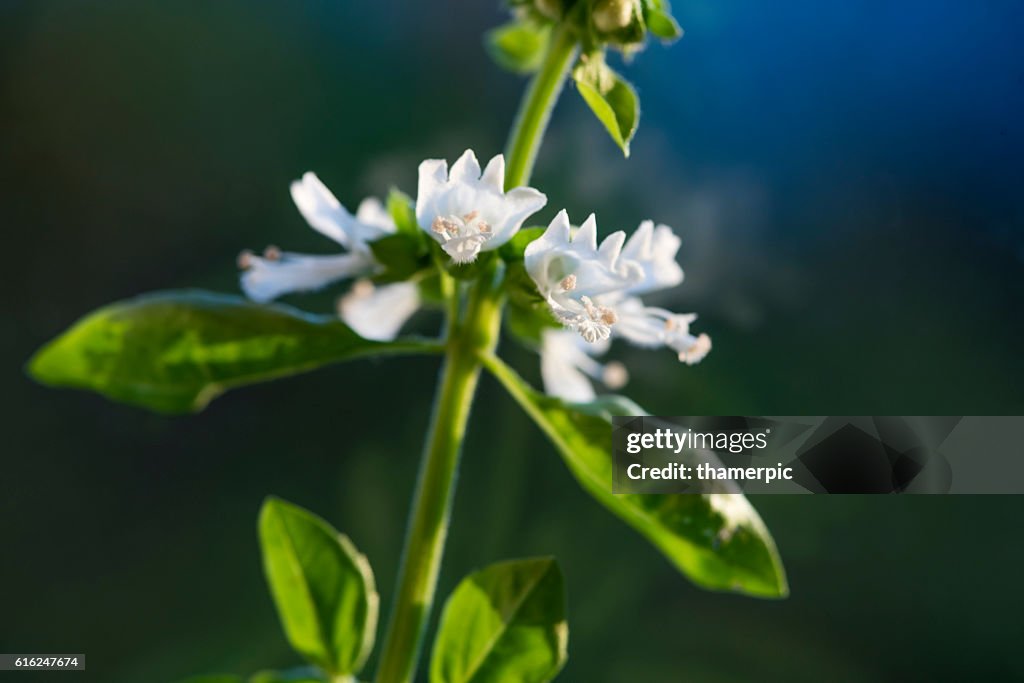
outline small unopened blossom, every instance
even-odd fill
[[[493,157],[482,172],[474,151],[468,150],[448,169],[446,160],[426,160],[420,164],[416,210],[417,219],[421,228],[438,242],[456,264],[473,262],[480,252],[495,249],[509,241],[521,227],[525,219],[547,204],[545,195],[530,187],[520,187],[504,192],[505,168],[504,157],[500,155]]]
[[[611,390],[618,390],[628,382],[628,373],[622,364],[614,361],[606,364],[599,363],[594,357],[604,354],[610,346],[610,342],[587,343],[579,335],[567,330],[549,329],[542,333],[540,352],[542,381],[547,394],[572,402],[590,402],[596,397],[591,380],[599,382]]]
[[[638,295],[679,285],[684,275],[675,258],[681,242],[669,227],[644,221],[629,239],[620,231],[610,235],[598,246],[596,222],[592,214],[577,230],[573,230],[564,210],[556,216],[542,236],[527,245],[524,255],[525,267],[549,305],[553,317],[567,329],[577,333],[586,343],[601,344],[613,337],[620,337],[644,347],[666,346],[676,352],[679,360],[688,364],[699,362],[711,349],[711,339],[705,334],[692,336],[689,325],[697,318],[692,314],[676,314],[664,309],[645,306]]]
[[[343,253],[332,255],[309,255],[283,251],[276,247],[268,247],[260,257],[247,251],[239,255],[238,264],[242,270],[241,285],[246,295],[257,302],[267,302],[289,293],[316,290],[339,280],[372,275],[380,269],[369,246],[375,240],[396,232],[394,221],[379,200],[372,198],[363,199],[354,216],[345,208],[313,172],[308,172],[290,186],[291,196],[297,207],[310,226],[345,249]],[[382,340],[393,338],[407,318],[419,307],[419,296],[416,286],[399,283],[378,288],[370,295],[366,292],[367,281],[361,288],[357,287],[344,299],[339,309],[344,321],[364,337]]]

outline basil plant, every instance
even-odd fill
[[[195,291],[163,291],[112,304],[87,315],[33,356],[28,371],[44,384],[82,388],[159,413],[197,412],[226,390],[367,356],[432,353],[444,359],[396,584],[374,681],[400,683],[414,680],[440,569],[460,449],[481,371],[490,372],[545,434],[581,486],[603,506],[648,539],[682,574],[701,587],[765,597],[784,597],[788,588],[772,537],[749,502],[739,492],[698,495],[611,495],[611,415],[644,413],[627,398],[597,391],[621,389],[628,377],[623,365],[599,360],[617,338],[665,354],[665,362],[698,363],[712,348],[710,337],[694,331],[695,315],[648,306],[644,295],[679,285],[684,276],[675,258],[681,241],[670,227],[645,218],[634,231],[615,231],[599,242],[596,217],[574,208],[570,213],[529,180],[554,105],[568,80],[626,156],[640,117],[635,89],[604,62],[609,48],[632,56],[652,37],[668,43],[682,35],[664,0],[514,0],[512,21],[486,35],[485,45],[500,66],[531,75],[505,151],[482,162],[468,149],[452,163],[432,158],[420,163],[415,197],[394,190],[384,200],[365,198],[353,213],[310,171],[290,185],[291,195],[305,222],[336,245],[336,255],[306,255],[273,248],[239,255],[241,296]],[[286,637],[307,667],[287,672],[198,677],[192,681],[357,681],[376,642],[379,598],[370,564],[349,539],[309,511],[271,497],[262,508],[258,525],[265,572]],[[541,683],[555,678],[567,660],[565,579],[553,557],[501,561],[466,577],[445,601],[425,672],[430,683]],[[529,385],[496,354],[503,320],[509,336],[539,353],[543,392]],[[317,315],[272,303],[280,295],[348,284],[333,315]],[[436,339],[401,335],[405,320],[424,307],[442,308],[447,320]],[[542,210],[556,208],[547,226],[533,223]]]

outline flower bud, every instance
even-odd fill
[[[562,0],[534,0],[534,8],[542,15],[553,20],[560,20],[563,14],[563,4]]]
[[[594,5],[592,11],[592,18],[595,28],[604,33],[613,33],[629,26],[634,20],[635,0],[598,0]]]

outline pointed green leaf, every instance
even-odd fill
[[[535,391],[497,358],[489,358],[486,365],[551,440],[582,487],[607,508],[650,540],[676,567],[697,584],[708,589],[734,591],[760,597],[784,597],[788,592],[784,571],[773,540],[758,514],[742,494],[666,495],[612,494],[611,414],[644,414],[640,408],[627,399],[607,397],[598,403],[581,406],[573,406]]]
[[[573,70],[573,75],[577,88],[584,100],[623,152],[625,156],[629,157],[629,146],[638,126],[640,113],[638,96],[632,86],[604,63],[600,55],[590,55]]]
[[[485,45],[493,60],[504,69],[517,73],[529,73],[537,70],[542,62],[549,41],[550,27],[546,25],[542,26],[529,21],[524,20],[511,22],[490,31],[485,36]]]
[[[565,616],[564,578],[554,558],[531,558],[498,563],[470,575],[458,585],[444,608],[432,657],[430,683],[543,683],[554,678],[565,663],[568,632]]]
[[[395,224],[397,232],[411,234],[420,234],[421,232],[416,218],[414,202],[410,197],[401,191],[393,188],[389,193],[387,200],[387,210]]]
[[[286,635],[293,648],[310,662],[334,675],[355,674],[361,669],[373,646],[378,610],[378,597],[369,563],[356,549],[346,536],[340,534],[322,519],[299,507],[275,498],[269,498],[264,504],[259,517],[259,531],[265,572]]]
[[[665,42],[672,42],[682,37],[683,31],[672,15],[659,9],[652,9],[647,11],[646,16],[646,21],[649,32]]]
[[[84,317],[37,352],[28,364],[28,372],[43,384],[92,390],[109,398],[164,413],[180,413],[202,410],[209,401],[230,388],[299,373],[328,363],[366,355],[424,350],[430,345],[416,341],[384,343],[365,340],[336,318],[311,316],[284,305],[257,305],[239,297],[196,291],[171,291],[151,294],[108,305]]]

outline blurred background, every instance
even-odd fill
[[[387,610],[437,366],[435,358],[359,362],[226,395],[199,416],[168,420],[89,395],[42,389],[25,378],[22,366],[33,350],[95,306],[150,290],[194,286],[236,293],[235,254],[270,243],[298,251],[329,252],[332,245],[306,227],[287,196],[289,181],[312,168],[348,206],[393,184],[414,193],[416,164],[424,157],[455,157],[469,146],[485,158],[501,150],[523,82],[491,65],[481,47],[481,33],[505,19],[497,2],[69,1],[0,0],[0,223],[8,240],[1,339],[5,416],[0,486],[0,651],[85,651],[90,681],[159,682],[198,672],[239,672],[298,663],[285,644],[261,575],[254,520],[262,498],[271,492],[317,511],[351,536],[374,566]],[[639,89],[644,109],[631,160],[624,160],[570,87],[559,105],[534,180],[551,198],[538,223],[564,205],[577,220],[594,210],[605,233],[652,217],[678,229],[687,281],[662,303],[701,315],[697,329],[712,335],[716,349],[699,367],[680,366],[670,352],[618,351],[633,372],[628,394],[654,414],[1022,414],[1024,226],[1024,6],[1015,0],[842,1],[676,0],[674,10],[687,36],[670,50],[654,45],[623,70]],[[587,682],[1017,680],[1024,678],[1019,638],[1022,497],[761,497],[754,501],[777,539],[793,590],[789,600],[773,602],[699,592],[678,575],[657,552],[583,493],[540,434],[490,379],[483,383],[465,453],[440,595],[471,569],[503,558],[554,553],[563,563],[570,592],[570,660],[561,680]],[[538,381],[537,359],[506,340],[502,351],[531,381]],[[290,299],[309,310],[330,311],[336,292]]]

